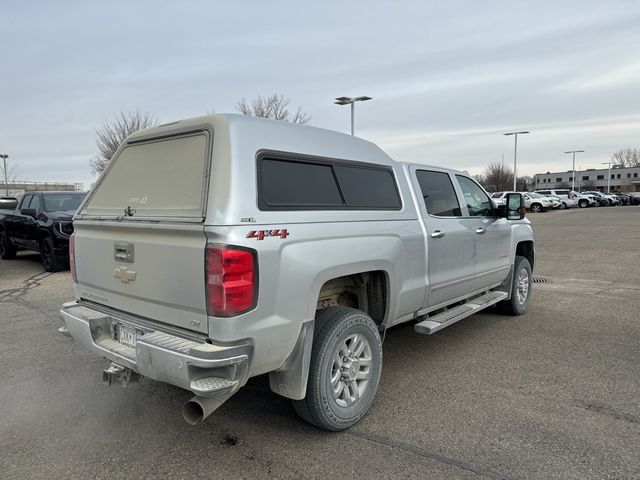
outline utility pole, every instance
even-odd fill
[[[607,164],[608,166],[607,185],[607,192],[609,195],[610,191],[610,185],[611,173],[610,175],[611,170],[611,166],[613,162],[602,162],[602,164]]]
[[[0,154],[0,158],[4,159],[3,160],[4,184],[5,182],[5,195],[9,197],[8,184],[8,175],[6,163],[6,159],[9,158],[9,154]]]
[[[575,176],[576,172],[575,167],[575,154],[578,153],[583,153],[586,151],[582,150],[576,150],[572,151],[567,151],[563,153],[567,154],[571,153],[573,158],[572,167],[573,174],[572,179],[572,190],[575,190]]]
[[[513,175],[514,173],[513,186],[513,191],[517,191],[516,187],[517,175],[517,143],[518,135],[522,134],[526,134],[531,133],[528,131],[520,131],[516,132],[512,132],[504,133],[505,136],[515,135],[514,150],[514,170]]]

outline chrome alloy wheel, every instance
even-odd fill
[[[349,407],[359,400],[367,390],[371,373],[372,356],[370,343],[364,335],[356,333],[347,337],[337,345],[333,355],[333,361],[330,371],[330,388],[334,401],[341,407]]]
[[[517,299],[520,305],[524,305],[527,299],[529,291],[530,283],[529,273],[525,268],[521,268],[518,274],[517,283],[517,288],[516,293]]]

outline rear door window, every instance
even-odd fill
[[[210,135],[205,130],[183,135],[134,143],[126,146],[112,163],[81,213],[89,215],[115,217],[124,215],[126,209],[133,220],[137,217],[177,217],[191,219],[204,219],[205,182],[207,178]]]
[[[449,174],[442,172],[423,170],[415,171],[427,211],[430,215],[447,217],[456,216],[461,216],[460,206]]]

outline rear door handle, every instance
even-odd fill
[[[487,232],[486,228],[481,227],[476,229],[476,234],[480,234],[480,235],[485,233]]]
[[[436,230],[430,234],[430,237],[433,238],[441,238],[445,236],[445,232],[438,230]]]

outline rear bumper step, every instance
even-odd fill
[[[416,332],[427,335],[432,334],[457,322],[494,304],[506,299],[509,295],[505,292],[497,291],[491,291],[478,296],[469,300],[465,303],[451,308],[430,317],[416,324],[414,328]]]
[[[247,381],[251,348],[248,344],[225,346],[200,342],[144,327],[74,302],[64,305],[60,312],[69,335],[88,349],[120,366],[144,376],[189,390],[201,397],[232,393]],[[117,371],[107,375],[107,380],[117,378]],[[126,331],[126,343],[121,343],[120,337]]]

